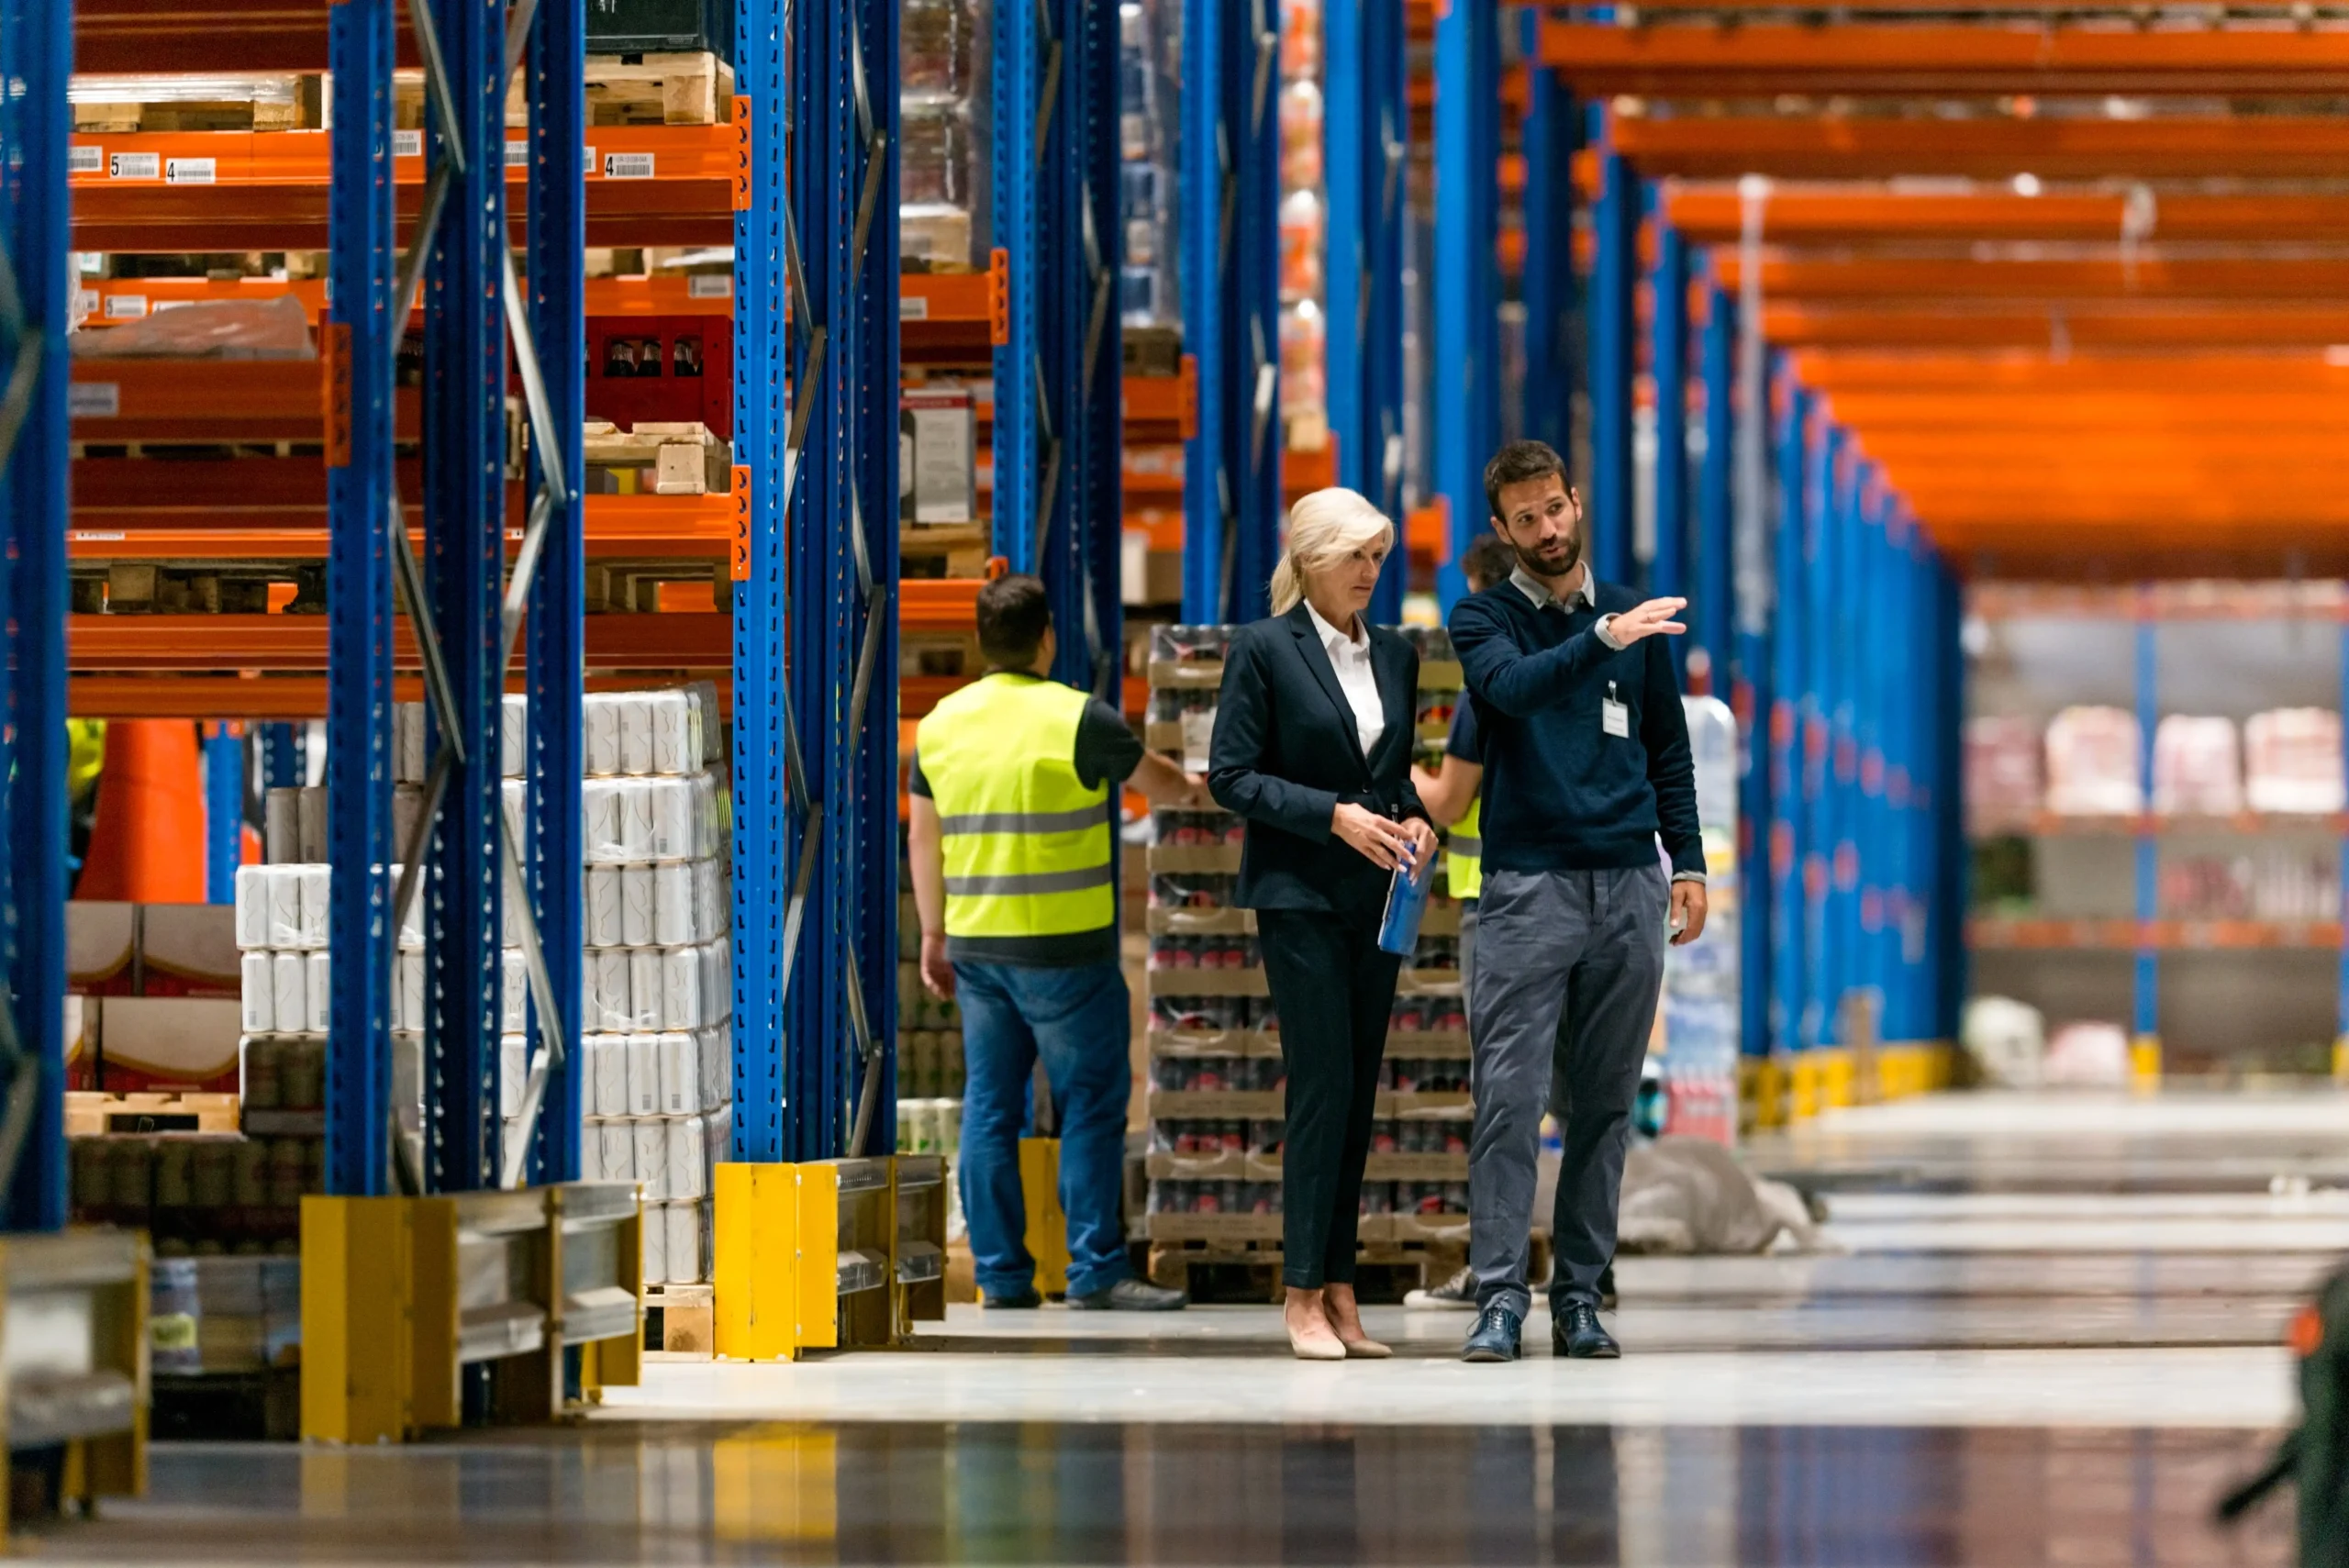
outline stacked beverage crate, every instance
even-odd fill
[[[635,1182],[643,1195],[645,1280],[650,1284],[687,1284],[709,1279],[712,1171],[731,1142],[731,1042],[730,863],[715,698],[707,687],[587,695],[584,711],[585,949],[583,961],[582,1179]]]
[[[1241,848],[1241,823],[1229,813],[1212,809],[1155,814],[1156,840],[1149,851],[1148,1235],[1158,1247],[1268,1249],[1279,1242],[1286,1076],[1275,1013],[1255,940],[1253,914],[1233,904]],[[1388,1250],[1465,1240],[1468,1032],[1460,985],[1457,904],[1437,889],[1394,1005],[1364,1187],[1361,1238],[1367,1249]],[[1152,645],[1147,743],[1204,773],[1230,628],[1161,627]],[[1421,745],[1440,747],[1460,692],[1460,673],[1442,632],[1406,628],[1422,656],[1416,725]]]

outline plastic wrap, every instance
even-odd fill
[[[2099,706],[2079,706],[2065,709],[2049,725],[2045,744],[2048,810],[2067,816],[2129,815],[2144,809],[2139,770],[2142,732],[2135,717],[2122,709]]]

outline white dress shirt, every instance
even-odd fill
[[[1308,602],[1307,606],[1318,635],[1330,661],[1341,690],[1353,710],[1362,751],[1367,757],[1383,735],[1386,726],[1384,706],[1373,666],[1371,646],[1366,631],[1357,639],[1331,625]]]

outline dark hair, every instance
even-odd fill
[[[1501,518],[1500,490],[1505,487],[1554,474],[1570,493],[1573,487],[1571,475],[1563,458],[1550,445],[1537,440],[1521,440],[1506,445],[1488,462],[1483,476],[1491,517]]]
[[[988,583],[976,595],[976,628],[982,653],[990,665],[1009,669],[1026,669],[1032,664],[1052,620],[1045,587],[1036,576],[1013,573]]]
[[[1508,579],[1518,560],[1512,548],[1495,532],[1487,529],[1479,534],[1467,547],[1461,562],[1463,572],[1476,590],[1496,585]]]

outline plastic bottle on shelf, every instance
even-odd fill
[[[1324,114],[1323,96],[1319,83],[1310,78],[1289,82],[1281,88],[1278,103],[1280,139],[1280,179],[1285,191],[1311,191],[1322,183],[1324,161],[1323,145]]]
[[[1295,190],[1282,199],[1279,209],[1279,289],[1283,301],[1319,299],[1323,289],[1323,263],[1326,220],[1320,197],[1311,190]]]

